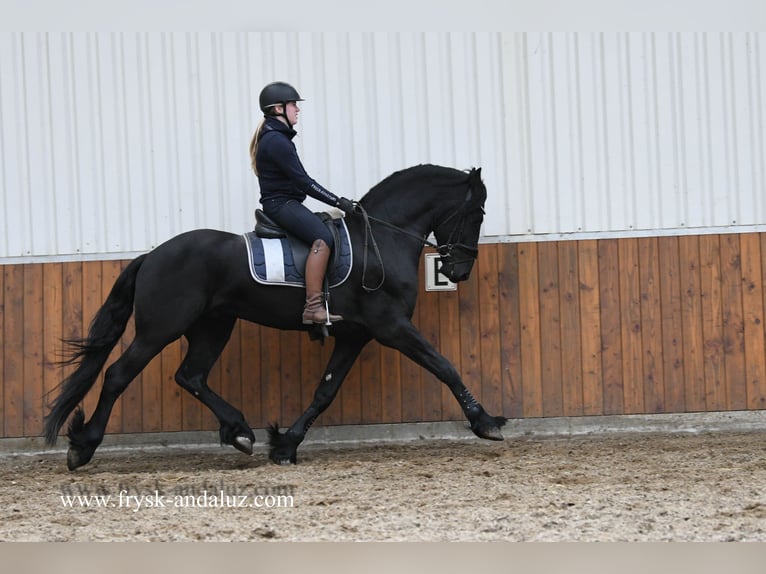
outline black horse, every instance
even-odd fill
[[[107,299],[93,319],[86,339],[75,341],[69,362],[78,366],[64,382],[43,424],[47,444],[53,444],[69,415],[75,411],[68,429],[69,446],[67,462],[70,471],[88,463],[102,440],[113,405],[129,384],[165,346],[184,335],[188,341],[188,351],[175,376],[176,382],[210,408],[220,422],[220,441],[250,455],[255,437],[243,414],[206,386],[207,376],[227,343],[237,318],[284,330],[307,330],[300,320],[304,294],[300,288],[263,285],[252,280],[243,236],[215,230],[194,230],[175,237],[133,260],[117,279]],[[467,172],[439,166],[421,165],[394,173],[371,189],[360,201],[357,213],[345,217],[354,252],[353,268],[347,280],[332,290],[332,311],[345,319],[327,328],[335,341],[333,352],[310,405],[284,434],[275,425],[270,428],[270,459],[279,464],[296,463],[298,448],[312,423],[330,405],[361,350],[372,339],[400,351],[443,381],[455,396],[476,435],[489,440],[503,440],[500,430],[506,418],[488,415],[464,385],[454,367],[427,342],[410,321],[417,298],[419,258],[433,231],[443,263],[442,272],[453,281],[467,280],[478,253],[477,245],[487,192],[478,168]],[[123,354],[108,367],[97,406],[87,424],[79,404],[95,382],[113,348],[120,339],[135,309],[135,337]]]

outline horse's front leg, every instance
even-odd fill
[[[328,408],[336,396],[342,383],[362,349],[370,340],[368,336],[357,333],[352,336],[340,338],[336,338],[335,347],[319,385],[316,390],[311,404],[306,410],[289,428],[285,433],[281,433],[277,424],[272,425],[268,430],[270,450],[269,456],[272,461],[278,464],[295,464],[297,460],[297,449],[304,439],[307,432],[318,416]]]
[[[506,422],[506,417],[489,415],[465,386],[460,376],[452,364],[433,347],[410,322],[403,325],[393,334],[380,342],[398,350],[429,371],[446,384],[457,400],[473,431],[480,438],[499,441],[503,439],[501,428]]]

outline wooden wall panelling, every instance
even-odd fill
[[[24,270],[22,265],[13,265],[4,267],[4,356],[3,370],[4,402],[4,437],[17,437],[24,436],[23,420],[24,416],[24,370],[23,352],[25,327],[23,314],[24,306]]]
[[[542,411],[542,416],[562,416],[564,411],[563,402],[561,351],[561,328],[558,265],[558,250],[556,242],[546,242],[538,244],[539,299],[539,342],[541,362],[541,373]]]
[[[438,294],[439,308],[439,331],[440,351],[453,365],[462,376],[462,365],[460,333],[460,299],[457,291],[446,291]],[[441,396],[441,406],[443,420],[463,420],[464,416],[459,404],[452,393],[446,385],[439,381],[439,389]],[[500,406],[493,410],[501,410]]]
[[[699,246],[699,236],[681,236],[679,240],[682,317],[684,381],[685,385],[685,410],[693,412],[705,411],[705,389],[704,346],[702,319],[702,290],[700,269],[701,265]]]
[[[417,304],[419,309],[418,318],[418,327],[424,338],[436,349],[440,350],[440,321],[438,293],[426,293],[421,284]],[[442,414],[442,389],[443,383],[434,375],[425,369],[421,369],[421,388],[422,406],[421,421],[434,421],[441,420]],[[422,262],[419,271],[421,279],[424,272],[424,266]]]
[[[41,419],[47,411],[46,407],[48,403],[55,395],[54,389],[61,381],[62,368],[59,366],[61,342],[64,337],[64,276],[62,263],[52,263],[43,266],[43,300],[42,311],[43,317],[41,351],[43,364],[42,395],[39,407],[39,415]]]
[[[659,267],[659,244],[657,238],[638,238],[638,251],[640,319],[640,326],[642,353],[642,377],[640,384],[643,388],[644,413],[665,413],[665,385],[663,351],[661,292],[661,277]]]
[[[281,410],[282,396],[280,366],[279,362],[281,357],[281,339],[277,331],[262,326],[260,357],[261,412],[261,417],[268,425],[276,422],[283,426],[288,422],[281,420]]]
[[[618,254],[618,240],[608,239],[599,241],[599,274],[601,334],[603,388],[604,406],[603,414],[623,414],[624,410],[623,397],[623,360],[620,312],[620,274]]]
[[[561,367],[563,410],[563,416],[579,416],[583,414],[583,346],[581,341],[582,327],[580,292],[578,244],[573,241],[563,241],[558,243],[558,263],[561,347]]]
[[[763,278],[764,273],[762,242],[766,234],[747,234],[741,236],[742,286],[743,312],[743,322],[746,368],[745,376],[747,400],[747,409],[766,409],[766,367],[763,362],[766,358],[766,345],[764,334],[764,292],[765,284]]]
[[[740,235],[729,234],[720,236],[721,278],[721,290],[723,325],[723,342],[724,364],[726,387],[726,408],[732,410],[742,410],[747,408],[747,387],[745,371],[745,348],[742,297],[742,266],[740,246]]]
[[[6,317],[6,300],[5,275],[7,267],[0,267],[0,437],[7,436],[5,429],[8,419],[6,415],[5,404],[6,385],[5,376],[5,363],[6,353],[5,349]]]
[[[766,306],[766,233],[572,241],[482,246],[473,275],[454,292],[421,293],[412,321],[457,369],[467,385],[490,412],[512,417],[567,416],[629,413],[684,412],[766,408],[766,332],[763,325]],[[0,347],[3,381],[0,403],[3,436],[38,436],[52,396],[45,397],[74,368],[55,365],[63,350],[60,339],[82,337],[127,261],[4,265],[0,279],[1,302]],[[242,411],[252,426],[259,428],[275,420],[287,426],[309,405],[333,346],[311,342],[304,333],[285,333],[239,321],[210,378],[211,387]],[[463,420],[462,412],[446,386],[398,352],[373,342],[363,351],[334,405],[317,421],[317,425],[436,420]],[[169,345],[128,388],[115,406],[108,433],[216,429],[219,425],[205,407],[175,384],[174,375],[186,350],[184,338]],[[102,385],[103,374],[83,402],[87,416],[91,416]],[[133,338],[133,321],[107,363],[115,360]]]
[[[479,309],[480,331],[481,361],[481,391],[482,403],[491,414],[500,413],[503,402],[502,391],[502,374],[500,326],[500,306],[498,294],[498,268],[497,245],[487,245],[480,250],[478,259],[476,263],[479,282]]]
[[[383,397],[381,373],[381,347],[377,344],[369,343],[362,351],[358,360],[360,364],[361,388],[361,420],[368,424],[382,423],[382,405]]]
[[[175,374],[179,367],[182,359],[180,341],[175,341],[164,348],[160,354],[159,359],[161,366],[161,376],[159,386],[159,397],[151,393],[144,393],[144,401],[154,399],[159,402],[159,410],[161,417],[161,426],[159,430],[168,432],[173,431],[179,431],[183,429],[183,407],[184,399],[182,395],[189,395],[175,381]]]
[[[402,418],[403,422],[419,422],[423,420],[422,371],[421,367],[401,353],[399,353],[397,359],[400,363],[401,384]],[[412,319],[415,325],[419,324],[420,302],[418,301],[415,308]]]
[[[136,408],[136,404],[140,405],[140,385],[130,384],[119,400],[114,405],[107,427],[107,433],[116,433],[125,432],[123,422],[123,410],[127,405],[128,414],[137,419],[134,425],[127,425],[131,428],[141,428],[143,415],[140,408]],[[94,313],[89,315],[92,319],[96,311],[101,307],[111,291],[113,285],[121,271],[121,262],[117,260],[101,261],[100,284],[100,291],[94,291],[95,297],[92,302],[95,308]],[[86,419],[90,418],[97,404],[107,368],[120,357],[126,342],[124,337],[113,349],[100,376],[100,385],[97,392],[91,391],[91,408],[86,411]]]
[[[263,428],[267,425],[263,419],[261,411],[261,388],[260,365],[261,333],[260,326],[246,321],[241,321],[240,336],[240,349],[242,354],[241,361],[241,384],[242,392],[240,410],[252,428]],[[309,358],[304,351],[304,346],[302,342],[300,353],[301,366],[304,371],[311,366]],[[305,402],[305,383],[301,391]]]
[[[381,414],[383,423],[390,423],[403,420],[402,397],[402,379],[400,353],[388,347],[380,347],[381,365],[381,387],[382,395]]]
[[[721,284],[720,237],[715,235],[699,236],[702,315],[704,344],[703,342],[705,393],[705,410],[722,410],[726,408],[727,403],[724,359],[724,344]]]
[[[664,412],[682,412],[685,407],[684,356],[684,335],[683,328],[679,244],[678,237],[664,237],[658,239],[659,281],[659,288],[662,338],[661,338],[664,399]]]
[[[459,304],[459,315],[460,359],[454,363],[460,365],[459,373],[463,382],[467,388],[478,401],[483,402],[481,339],[481,322],[479,304],[480,291],[479,282],[480,272],[472,272],[468,279],[460,283],[458,288]],[[465,419],[461,409],[461,420]]]
[[[598,241],[593,240],[579,242],[578,251],[579,295],[581,328],[580,334],[582,369],[582,379],[583,415],[594,415],[603,413],[604,406],[601,327],[600,299],[599,256]]]
[[[638,240],[634,238],[629,238],[618,243],[618,254],[620,315],[622,353],[623,414],[644,413],[642,344],[641,335],[641,300],[639,278]]]
[[[23,267],[23,282],[24,286],[23,303],[23,406],[23,436],[40,436],[42,429],[43,379],[43,360],[44,348],[43,325],[44,290],[43,285],[43,264],[30,264]]]
[[[223,351],[220,359],[222,380],[221,395],[226,401],[239,410],[242,408],[242,352],[240,331],[242,322],[238,320],[234,325],[229,341]],[[300,369],[298,347],[292,351],[292,360],[295,368]],[[295,400],[300,401],[300,389],[297,390]],[[216,428],[220,423],[216,422]]]
[[[500,344],[502,375],[502,415],[511,418],[520,418],[523,414],[523,395],[521,353],[521,328],[519,294],[519,267],[518,246],[514,244],[498,248],[498,288],[499,292]]]
[[[521,357],[522,411],[524,417],[539,417],[543,415],[542,366],[540,350],[541,333],[539,299],[538,245],[534,243],[519,245],[518,257],[519,261],[519,311],[521,330]]]

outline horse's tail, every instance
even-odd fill
[[[51,410],[45,418],[43,433],[47,444],[51,445],[55,444],[59,431],[70,414],[93,386],[111,352],[121,337],[133,312],[136,276],[147,254],[144,254],[135,259],[124,269],[115,282],[106,300],[93,319],[86,338],[63,341],[72,355],[61,364],[77,364],[77,369],[60,384],[61,392],[51,405]]]

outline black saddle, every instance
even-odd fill
[[[256,209],[255,214],[256,224],[254,229],[256,236],[266,239],[276,239],[293,237],[289,233],[260,209]],[[323,212],[314,213],[319,217],[329,230],[333,237],[334,244],[338,245],[341,238],[338,227],[335,223],[335,219],[329,213]]]

